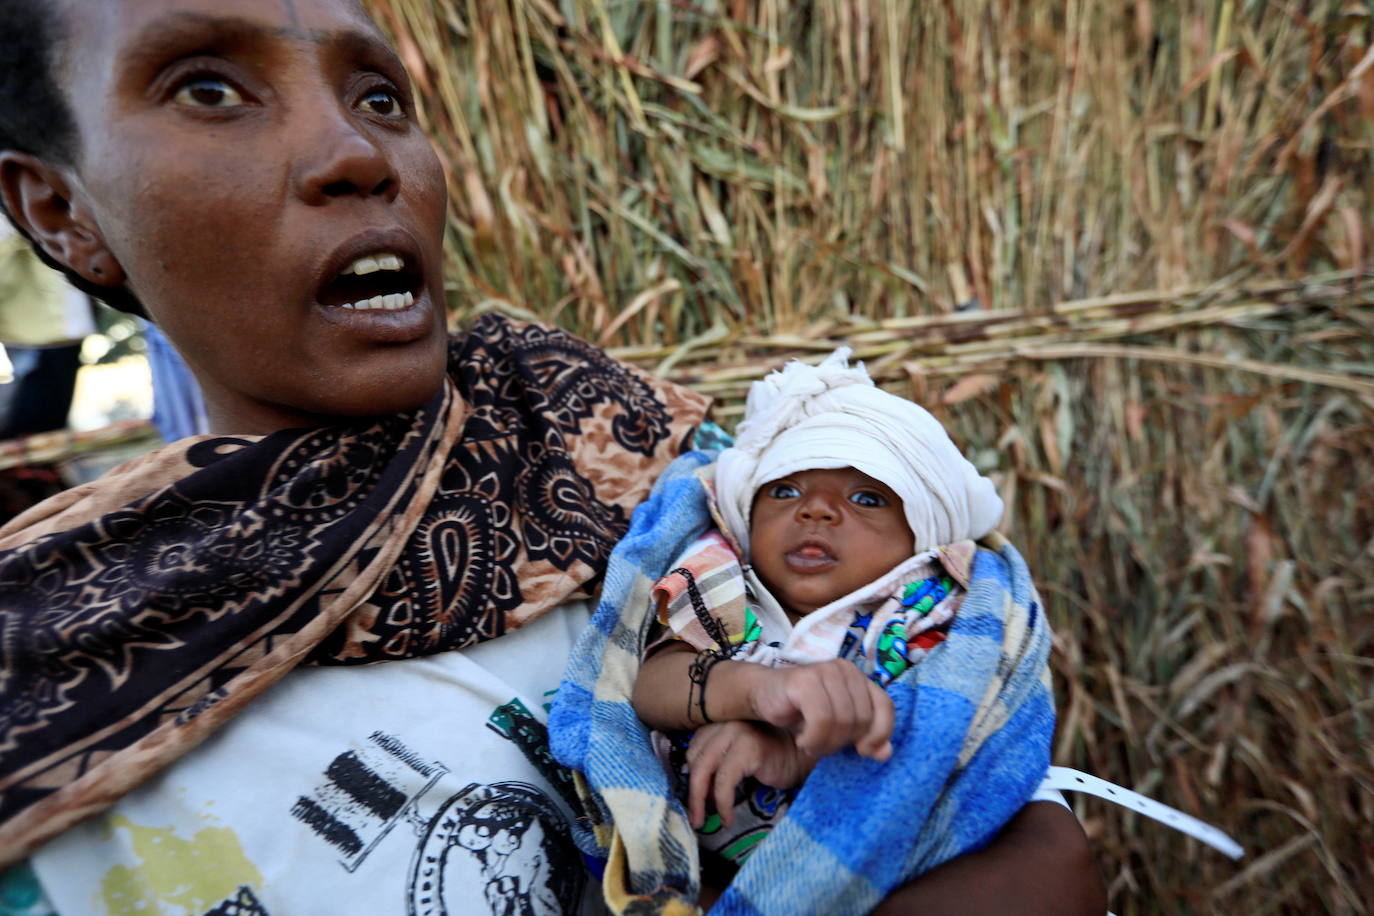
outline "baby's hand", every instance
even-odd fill
[[[756,718],[792,732],[799,749],[814,757],[824,756],[852,744],[859,754],[883,762],[892,755],[891,737],[895,715],[891,699],[850,661],[834,659],[818,663],[783,669],[763,669],[769,676],[756,678],[750,701]]]
[[[780,789],[789,789],[801,785],[814,767],[816,759],[798,749],[790,734],[761,723],[735,720],[707,725],[697,730],[688,749],[689,781],[688,813],[693,827],[699,827],[705,822],[705,802],[708,796],[714,799],[716,808],[726,826],[732,825],[736,788],[745,777],[752,776],[764,784]]]

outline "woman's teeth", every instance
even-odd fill
[[[406,308],[414,304],[414,296],[410,291],[402,293],[375,296],[369,299],[351,303],[345,303],[341,306],[346,309],[361,310],[371,310],[375,309],[388,310],[398,310]]]
[[[366,275],[380,270],[391,271],[401,271],[404,265],[401,258],[393,254],[381,254],[359,258],[342,271],[342,275]]]

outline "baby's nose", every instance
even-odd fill
[[[798,515],[801,520],[827,522],[832,521],[837,517],[837,513],[829,501],[821,498],[811,498],[802,501],[798,508]]]

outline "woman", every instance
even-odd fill
[[[0,0],[0,32],[14,37],[0,99],[0,201],[46,257],[111,304],[147,315],[176,343],[203,389],[213,436],[180,442],[35,510],[0,532],[4,702],[0,716],[0,853],[9,862],[36,848],[35,867],[61,912],[171,907],[187,912],[540,912],[593,897],[567,836],[569,786],[547,757],[541,704],[556,682],[609,549],[656,474],[684,445],[706,406],[699,396],[637,374],[557,331],[489,318],[449,342],[444,327],[441,268],[444,186],[436,155],[415,123],[407,75],[374,26],[351,0],[206,0]],[[941,896],[965,913],[978,887],[1009,880],[1020,901],[1038,895],[1044,912],[1101,911],[1100,886],[1072,816],[1032,804],[993,845],[907,888],[888,904],[938,913]]]

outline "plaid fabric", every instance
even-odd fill
[[[1047,770],[1054,718],[1047,663],[1051,637],[1025,564],[1012,546],[995,535],[984,541],[973,560],[968,590],[943,644],[886,686],[896,708],[893,758],[882,764],[846,751],[822,759],[785,816],[753,854],[712,911],[720,913],[864,913],[889,891],[932,867],[986,843],[1032,794]],[[693,832],[629,700],[654,613],[650,595],[655,580],[712,524],[704,491],[694,474],[710,457],[690,452],[673,463],[632,519],[629,533],[613,553],[596,615],[576,648],[552,712],[550,727],[554,755],[575,770],[587,815],[574,834],[587,857],[603,863],[606,901],[616,913],[692,913],[698,892],[698,858]]]

